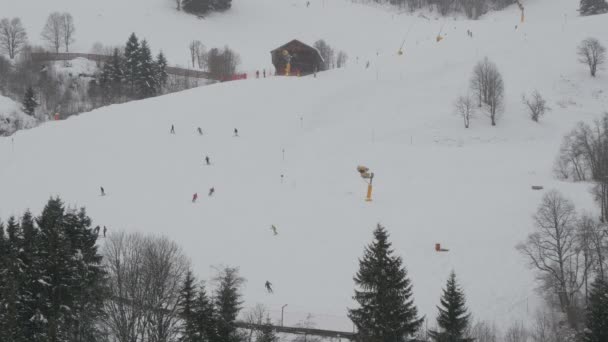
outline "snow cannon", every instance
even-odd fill
[[[442,248],[440,243],[436,243],[435,246],[435,251],[438,252],[447,252],[450,250],[448,249]]]
[[[374,173],[369,171],[369,168],[361,165],[357,166],[357,170],[362,178],[363,179],[368,183],[367,192],[365,200],[369,202],[372,201],[372,182],[374,177]]]

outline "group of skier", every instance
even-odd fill
[[[266,289],[269,294],[273,294],[272,284],[268,281],[266,281],[265,286]],[[275,225],[271,225],[271,229],[274,236],[278,235],[277,229]],[[206,155],[204,160],[206,165],[211,165],[210,156]],[[198,194],[199,193],[195,192],[192,197],[192,203],[197,202],[198,198]],[[215,192],[215,188],[212,186],[209,190],[208,195],[210,198]],[[233,137],[239,137],[239,133],[237,128],[234,128],[233,133]],[[100,190],[101,196],[106,196],[105,190],[103,186],[100,186]],[[170,130],[170,134],[175,134],[175,127],[172,123]],[[203,135],[203,131],[202,131],[201,127],[197,127],[197,131],[199,135]],[[100,229],[98,225],[94,230],[95,233],[99,235]],[[107,230],[106,226],[103,226],[103,233],[105,239]],[[283,175],[280,176],[283,177]]]

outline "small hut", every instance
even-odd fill
[[[323,64],[323,59],[318,50],[297,40],[293,40],[271,51],[272,62],[276,70],[276,75],[283,75],[294,76],[311,74],[319,70],[322,70]]]

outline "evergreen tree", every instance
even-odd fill
[[[374,232],[374,241],[366,247],[363,258],[359,260],[360,268],[353,280],[359,289],[355,291],[354,299],[359,303],[360,309],[349,309],[349,317],[358,329],[365,341],[399,342],[404,341],[416,332],[422,323],[423,319],[418,317],[417,309],[413,303],[411,282],[407,277],[407,270],[402,264],[402,260],[399,256],[395,256],[388,238],[388,234],[384,227],[378,225]]]
[[[200,335],[197,328],[195,313],[195,303],[196,297],[195,280],[191,270],[187,272],[180,294],[179,315],[183,323],[183,329],[180,341],[185,342],[196,342],[200,341]]]
[[[429,336],[436,342],[471,342],[475,340],[465,336],[470,323],[470,314],[467,313],[467,309],[465,305],[465,296],[463,291],[456,282],[456,277],[453,271],[448,280],[440,301],[441,305],[437,307],[439,311],[437,321],[440,331],[429,330]]]
[[[592,284],[586,315],[586,328],[584,334],[584,342],[601,342],[608,341],[608,283],[599,277]]]
[[[158,93],[162,93],[165,86],[167,82],[168,76],[166,69],[167,65],[167,61],[164,55],[161,51],[157,56],[155,64],[155,75],[156,83],[158,86]]]
[[[2,276],[4,280],[3,292],[0,295],[2,305],[4,309],[3,320],[0,328],[3,332],[7,341],[23,341],[23,331],[20,323],[21,313],[21,289],[24,276],[24,272],[21,259],[22,255],[23,240],[20,226],[14,217],[10,217],[6,225],[7,238],[5,244],[4,267]]]
[[[21,222],[21,227],[23,235],[23,256],[22,260],[25,271],[25,276],[23,281],[22,290],[23,295],[22,300],[23,309],[22,312],[22,322],[24,326],[24,336],[27,341],[37,341],[41,339],[43,332],[34,318],[37,312],[39,304],[37,294],[42,292],[43,287],[38,281],[41,270],[44,266],[44,260],[41,260],[38,251],[39,232],[35,225],[33,215],[27,210],[22,217]]]
[[[100,98],[102,104],[105,105],[112,103],[113,96],[112,96],[114,92],[113,88],[113,84],[111,76],[111,65],[107,63],[103,66],[102,72],[99,75],[96,83],[98,94]]]
[[[232,0],[210,0],[210,9],[214,11],[224,11],[230,9]]]
[[[108,79],[111,85],[112,90],[110,93],[112,102],[123,102],[119,100],[123,95],[124,82],[125,78],[124,66],[124,62],[122,57],[119,53],[118,49],[114,49],[113,55],[109,63],[107,74]]]
[[[101,336],[96,320],[103,315],[103,303],[106,293],[104,281],[106,274],[101,264],[103,258],[98,252],[97,242],[98,236],[91,227],[91,221],[82,207],[79,211],[73,210],[68,211],[64,217],[65,226],[64,231],[70,247],[68,251],[72,261],[70,279],[65,280],[69,285],[71,295],[68,302],[70,309],[69,315],[66,315],[65,330],[72,341],[97,341]]]
[[[273,328],[269,317],[268,316],[265,324],[264,324],[258,337],[255,342],[277,342],[278,338],[275,333]]]
[[[31,116],[33,116],[35,112],[35,109],[40,105],[36,102],[35,95],[33,88],[31,86],[27,88],[23,98],[22,105],[23,105],[22,110],[27,114]]]
[[[608,3],[604,0],[580,0],[580,6],[579,11],[581,15],[585,16],[590,15],[600,14],[608,12]]]
[[[6,244],[7,244],[5,234],[4,228],[4,224],[0,221],[0,341],[6,341],[8,337],[4,328],[6,324],[7,317],[6,310],[4,295],[3,295],[6,291],[6,280],[5,276],[6,270],[6,253],[7,255]]]
[[[138,77],[139,66],[140,58],[140,46],[139,41],[134,32],[127,41],[125,48],[124,55],[124,77],[126,82],[128,86],[129,95],[132,96],[135,94],[136,84]]]
[[[139,62],[137,68],[137,79],[136,84],[138,96],[140,98],[147,98],[155,96],[157,88],[156,77],[156,69],[147,41],[143,39],[139,52]]]
[[[207,13],[207,12],[211,10],[211,4],[212,0],[182,0],[182,6],[183,10],[189,13],[197,15],[203,15]]]
[[[208,297],[204,285],[200,285],[200,286],[194,305],[194,311],[196,330],[201,341],[217,341],[218,337],[216,325],[216,316],[213,304]]]
[[[241,285],[245,280],[238,275],[238,268],[227,268],[223,270],[218,277],[219,283],[215,298],[215,309],[217,313],[216,319],[217,339],[213,342],[239,342],[240,339],[235,322],[242,305],[240,290]]]

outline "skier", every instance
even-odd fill
[[[266,78],[266,72],[264,68],[263,71],[263,78]]]
[[[260,79],[259,78],[260,74],[258,69],[257,71],[256,69],[256,78]]]
[[[205,158],[206,165],[210,165],[210,159],[207,155]]]
[[[271,225],[271,229],[273,233],[274,236],[278,235],[277,229],[275,225]]]
[[[105,190],[101,185],[100,189],[101,193],[101,196],[105,196],[106,194],[105,195]]]
[[[106,226],[104,226],[103,231],[104,239],[106,236],[107,230]]]
[[[268,281],[266,281],[265,286],[265,287],[268,292],[268,293],[272,294],[273,293],[272,284]]]
[[[238,134],[238,129],[236,128],[234,128],[234,136],[236,137],[240,136]]]
[[[170,133],[173,134],[175,134],[175,131],[174,126],[172,123]]]
[[[201,128],[199,126],[198,129],[197,128],[199,135],[203,135],[203,132]]]
[[[209,192],[208,196],[212,196],[213,195],[215,191],[214,187],[211,187],[209,191]]]
[[[307,1],[306,5],[307,7],[307,9],[310,5],[310,1]]]
[[[197,193],[194,193],[192,199],[192,203],[195,203],[197,201],[198,195]]]

